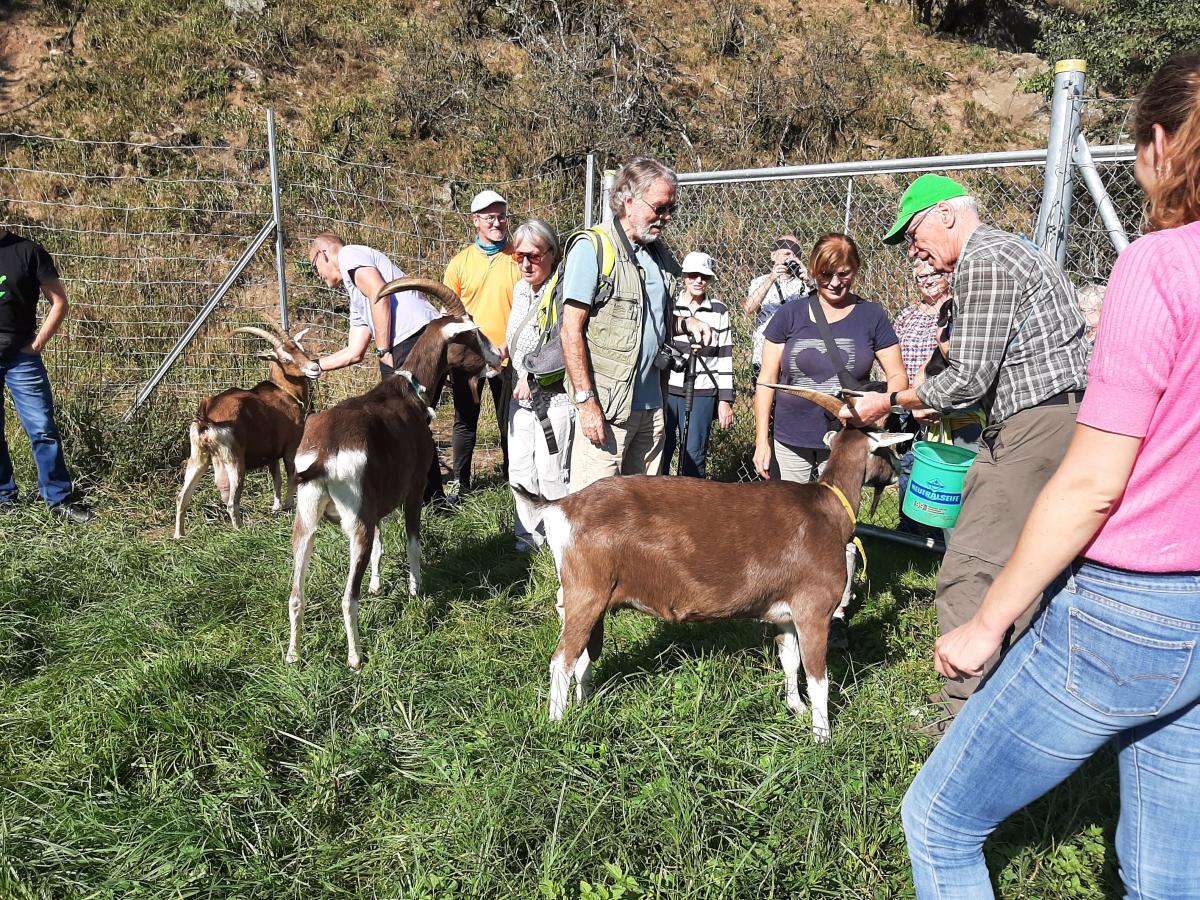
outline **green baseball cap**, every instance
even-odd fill
[[[884,244],[894,245],[902,242],[905,229],[914,216],[942,201],[968,195],[967,189],[960,183],[950,178],[935,174],[924,174],[913,181],[901,198],[896,222],[882,240]]]

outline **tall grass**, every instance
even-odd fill
[[[425,521],[425,593],[413,601],[404,592],[403,538],[395,525],[386,533],[385,590],[362,604],[365,671],[349,674],[338,606],[346,557],[341,533],[323,528],[315,552],[301,665],[284,666],[290,523],[269,515],[265,477],[252,476],[244,531],[227,528],[208,485],[182,543],[168,540],[172,487],[99,495],[100,521],[82,529],[58,526],[33,502],[1,520],[0,583],[0,897],[580,897],[898,897],[912,894],[897,805],[931,745],[907,730],[922,697],[937,685],[926,660],[935,629],[931,601],[933,560],[873,545],[870,579],[850,628],[853,653],[831,659],[833,742],[819,747],[783,703],[781,678],[765,628],[753,623],[673,627],[630,612],[614,617],[597,674],[598,696],[554,726],[545,719],[548,659],[557,637],[553,562],[545,552],[526,559],[512,551],[510,499],[498,484],[473,495],[452,519]],[[1116,790],[1112,759],[1104,756],[1052,796],[1006,823],[987,851],[1004,897],[1110,897],[1116,889],[1112,844]]]

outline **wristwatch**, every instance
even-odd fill
[[[903,415],[907,410],[897,402],[898,391],[894,391],[889,395],[890,411],[892,414]]]
[[[375,347],[375,353],[377,357],[381,358],[391,352],[391,348],[383,348]]]
[[[577,390],[574,394],[574,401],[576,405],[582,404],[596,396],[595,390]]]

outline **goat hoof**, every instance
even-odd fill
[[[285,656],[285,663],[289,665],[294,665],[299,662],[300,658],[298,653],[290,651]]]
[[[362,669],[362,662],[360,658],[349,658],[347,664],[351,672],[360,673]]]
[[[368,593],[372,595],[378,595],[381,590],[381,586],[379,580],[372,580],[368,586]]]
[[[803,715],[807,710],[806,704],[798,698],[794,699],[789,698],[787,702],[791,711],[798,716]]]
[[[829,743],[831,739],[831,732],[827,729],[814,728],[813,735],[814,743],[822,744],[823,743]]]

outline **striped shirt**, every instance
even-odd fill
[[[1025,239],[989,226],[980,226],[969,236],[955,267],[951,284],[956,308],[949,367],[917,388],[918,397],[929,407],[944,410],[978,401],[994,424],[1062,392],[1086,388],[1090,345],[1071,284],[1055,261]]]
[[[694,394],[698,396],[717,396],[720,401],[733,402],[735,398],[733,383],[733,357],[732,334],[728,309],[724,302],[706,297],[694,311],[688,300],[681,296],[676,301],[673,312],[674,317],[694,316],[709,326],[713,332],[713,345],[696,349]],[[669,379],[669,394],[679,396],[685,395],[685,373],[671,371]],[[692,353],[689,337],[685,334],[673,337],[673,346],[684,355]]]

